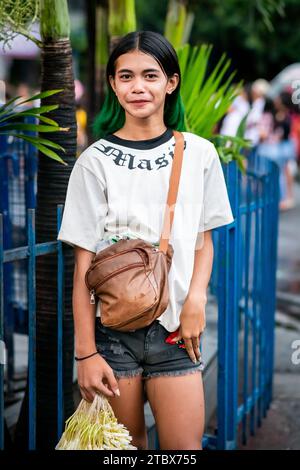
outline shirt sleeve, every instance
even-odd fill
[[[204,201],[199,225],[198,232],[202,232],[231,223],[234,221],[229,199],[225,180],[222,167],[219,156],[213,144],[209,154],[209,161],[204,174],[204,195],[203,199]]]
[[[105,194],[105,186],[102,180],[95,176],[91,170],[76,162],[71,172],[68,184],[63,214],[61,226],[58,234],[57,239],[72,246],[76,245],[92,252],[96,252],[96,247],[97,241],[103,238],[105,217],[108,210],[107,200]]]

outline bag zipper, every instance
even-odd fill
[[[121,251],[104,259],[97,262],[91,267],[89,268],[87,272],[88,272],[92,271],[95,267],[117,256],[119,256],[123,254],[128,252],[133,251],[140,252],[138,251],[143,250],[142,248],[138,249],[136,248],[132,248],[134,249],[129,249]],[[157,251],[156,249],[155,251]]]
[[[138,249],[137,248],[133,249],[130,249],[124,250],[120,252],[110,256],[110,257],[103,260],[99,261],[92,266],[88,269],[85,275],[85,283],[88,289],[90,288],[90,287],[87,281],[88,274],[98,266],[103,263],[115,257],[131,251],[136,251],[142,259],[143,259],[139,251],[143,250],[142,248]],[[149,259],[149,257],[147,253],[146,254],[148,261]],[[155,251],[159,251],[156,249],[152,250]],[[145,263],[142,264],[145,265]]]
[[[90,304],[95,304],[95,289],[91,289],[90,292]]]

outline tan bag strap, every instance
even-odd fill
[[[163,227],[160,239],[159,249],[165,253],[167,253],[170,235],[173,223],[174,214],[176,201],[177,199],[178,189],[181,171],[183,158],[184,142],[184,137],[182,133],[173,129],[173,133],[175,140],[175,147],[173,160],[170,178],[169,188],[166,207],[164,216],[164,220]]]

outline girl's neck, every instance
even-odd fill
[[[154,138],[164,133],[167,129],[164,123],[160,123],[160,124],[149,126],[142,127],[137,125],[136,126],[131,124],[129,125],[125,125],[113,134],[116,136],[124,139],[131,140],[145,140]]]

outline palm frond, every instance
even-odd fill
[[[242,86],[242,81],[233,86],[233,81],[236,72],[234,71],[226,78],[231,62],[224,53],[213,69],[209,72],[209,62],[213,46],[205,44],[198,46],[191,46],[189,43],[177,49],[177,51],[180,67],[183,78],[181,88],[181,95],[185,110],[185,123],[187,131],[192,132],[215,143],[221,159],[225,162],[235,159],[240,167],[243,158],[242,149],[247,146],[247,141],[240,135],[235,138],[231,138],[222,136],[215,136],[215,130],[220,120],[224,117],[232,103],[239,93]]]
[[[60,90],[50,90],[41,92],[25,100],[20,100],[20,96],[13,98],[0,107],[0,135],[8,135],[25,141],[31,144],[43,154],[67,166],[67,164],[53,149],[64,151],[63,147],[49,140],[39,136],[38,133],[50,133],[60,131],[67,131],[70,129],[61,127],[53,120],[43,114],[56,110],[59,105],[47,105],[18,110],[23,104],[51,96],[62,91]],[[29,117],[35,118],[32,123],[25,122]],[[43,123],[39,125],[38,120]],[[28,132],[34,134],[28,135]]]

